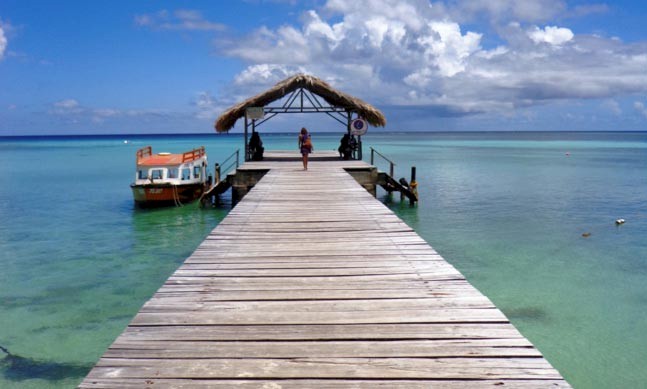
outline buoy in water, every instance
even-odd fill
[[[615,222],[616,225],[620,225],[625,223],[625,219],[617,219]]]

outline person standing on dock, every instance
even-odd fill
[[[313,148],[312,144],[311,137],[306,128],[304,126],[300,132],[298,144],[302,155],[304,170],[307,170],[308,160],[308,155],[312,152]]]

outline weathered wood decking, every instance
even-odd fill
[[[362,162],[311,162],[309,171],[302,171],[300,162],[260,162],[255,165],[271,169],[145,305],[80,385],[85,388],[126,387],[302,388],[382,388],[569,387],[560,375],[487,298],[470,285],[461,275],[391,211],[358,185],[342,167]]]

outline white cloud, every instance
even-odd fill
[[[199,119],[213,119],[217,117],[222,111],[223,107],[219,105],[218,101],[209,93],[205,91],[198,93],[197,97],[194,103],[197,109],[195,117]]]
[[[463,1],[449,2],[448,11],[455,19],[462,21],[477,19],[485,16],[494,22],[506,23],[512,20],[522,22],[539,22],[549,20],[554,17],[562,14],[566,11],[567,7],[566,3],[561,0],[526,0],[522,1],[516,0],[471,0],[469,1]]]
[[[634,109],[641,115],[647,119],[647,108],[642,102],[638,101],[634,102]]]
[[[558,46],[563,44],[573,39],[574,35],[570,29],[553,26],[546,26],[543,30],[536,26],[528,32],[528,36],[536,43],[546,43]]]
[[[152,14],[135,15],[134,20],[135,24],[142,27],[146,27],[158,30],[173,30],[204,31],[222,31],[226,29],[224,24],[212,22],[205,19],[199,11],[183,9],[173,11],[172,13],[166,10],[162,10]]]
[[[622,110],[619,104],[616,100],[610,99],[612,100],[607,100],[602,103],[601,106],[609,111],[614,115],[616,116],[620,116],[622,114]]]
[[[106,120],[112,118],[135,117],[147,118],[148,117],[164,117],[169,115],[169,113],[160,109],[128,110],[123,110],[112,108],[95,108],[84,106],[74,99],[64,99],[53,103],[48,111],[49,114],[67,118],[71,121],[77,123],[83,120],[89,120],[95,123],[102,123]]]
[[[591,14],[601,14],[609,12],[609,5],[601,3],[603,4],[588,4],[575,6],[570,13],[572,16],[577,17],[585,16]]]
[[[82,108],[78,102],[74,99],[65,99],[56,102],[52,104],[52,108],[49,112],[52,114],[61,115],[76,115],[80,114],[84,112],[84,108]]]
[[[427,60],[436,64],[440,75],[450,77],[465,70],[465,60],[472,54],[480,49],[480,43],[481,35],[471,32],[462,35],[458,23],[442,22],[430,22],[429,27],[434,34],[430,34],[419,38],[418,42],[425,48],[425,55]]]
[[[0,25],[0,60],[3,58],[8,42],[4,32],[3,27],[4,26]]]
[[[302,67],[294,67],[282,65],[264,64],[260,64],[251,66],[250,66],[237,75],[234,80],[234,83],[240,85],[249,85],[253,84],[264,85],[275,83],[296,73],[303,73],[307,71]]]
[[[105,118],[117,116],[121,114],[119,110],[107,108],[97,108],[99,109],[95,109],[92,111],[94,115],[98,117]]]
[[[65,99],[54,103],[54,107],[64,109],[75,109],[79,107],[79,102],[73,99]]]
[[[226,95],[236,97],[235,102],[257,93],[295,72],[306,72],[319,77],[342,90],[379,106],[427,106],[433,114],[453,116],[487,112],[509,115],[519,108],[541,105],[554,101],[576,99],[612,99],[630,94],[647,92],[647,42],[627,44],[619,40],[590,35],[576,35],[567,27],[548,25],[542,28],[527,25],[524,21],[547,20],[568,9],[563,1],[546,1],[547,9],[541,10],[541,18],[530,15],[543,1],[479,1],[444,4],[418,0],[329,0],[322,8],[304,12],[298,24],[287,24],[273,29],[261,27],[249,35],[218,44],[222,54],[248,62],[248,66],[236,76]],[[515,18],[519,20],[499,25],[491,31],[466,31],[455,16],[458,8],[472,12],[486,10],[492,18]],[[482,47],[484,42],[499,42],[495,48]]]

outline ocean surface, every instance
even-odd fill
[[[380,191],[379,197],[499,307],[575,388],[630,388],[647,387],[647,133],[579,133],[557,132],[533,133],[373,133],[364,136],[364,159],[368,161],[370,145],[396,162],[396,176],[409,178],[411,165],[416,166],[421,200],[414,208]],[[0,281],[0,345],[12,355],[0,350],[0,388],[64,388],[76,386],[143,304],[224,217],[229,209],[201,209],[196,205],[147,211],[134,209],[129,184],[134,180],[135,150],[150,144],[155,152],[181,152],[204,144],[211,164],[221,161],[243,144],[240,134],[213,135],[0,138]],[[266,149],[296,149],[296,134],[263,134]],[[341,134],[313,133],[315,150],[336,149]],[[618,217],[626,220],[625,225],[615,226]],[[377,161],[382,170],[388,170],[388,164]]]

